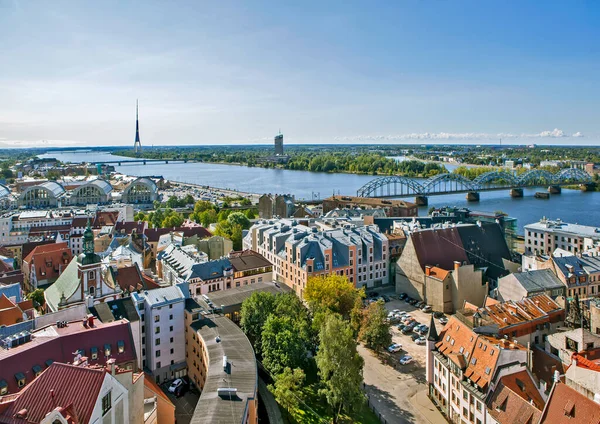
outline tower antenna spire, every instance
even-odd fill
[[[141,153],[142,149],[139,133],[139,114],[138,112],[139,108],[138,103],[139,105],[138,99],[136,99],[136,132],[134,144],[134,152],[136,155]]]

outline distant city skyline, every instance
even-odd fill
[[[485,2],[380,2],[376,3],[304,2],[300,5],[271,2],[250,3],[237,1],[213,3],[182,1],[174,5],[159,2],[133,3],[112,2],[22,1],[0,1],[0,25],[7,30],[1,36],[5,66],[0,77],[0,147],[133,146],[135,134],[135,101],[140,98],[140,133],[144,147],[167,145],[270,144],[280,127],[285,136],[285,144],[348,143],[446,144],[451,143],[506,144],[600,145],[598,114],[600,94],[599,5],[595,3],[527,3],[511,1],[494,4]]]

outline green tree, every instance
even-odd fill
[[[371,349],[377,350],[390,345],[392,340],[391,334],[389,330],[389,325],[387,322],[387,311],[383,302],[379,301],[370,304],[365,312],[359,335],[360,339]]]
[[[206,210],[200,213],[199,220],[200,223],[205,227],[211,226],[209,225],[217,222],[217,214],[215,210],[213,209],[209,209],[211,210]]]
[[[179,205],[179,201],[178,197],[173,195],[174,196],[170,196],[166,203],[166,206],[169,208],[177,208]]]
[[[234,212],[230,214],[229,214],[227,218],[227,220],[230,224],[234,225],[238,225],[242,227],[242,229],[249,229],[251,225],[251,223],[247,216],[243,214],[245,213],[239,212]]]
[[[266,292],[255,292],[242,302],[240,326],[254,347],[257,355],[261,354],[262,331],[264,325],[274,308],[275,298],[273,294]]]
[[[292,411],[298,408],[299,404],[303,396],[302,390],[305,378],[305,374],[303,370],[299,368],[293,370],[287,366],[275,379],[275,384],[267,386],[274,396],[277,402],[288,411]]]
[[[320,344],[316,359],[319,376],[324,387],[319,391],[326,399],[333,412],[333,422],[337,423],[341,412],[345,411],[350,414],[361,408],[364,400],[360,387],[363,380],[362,374],[364,361],[357,351],[356,344],[351,327],[337,314],[330,314],[326,318],[319,335]]]
[[[352,283],[346,278],[348,277],[331,274],[325,277],[313,277],[308,280],[306,289],[304,292],[304,298],[307,302],[313,314],[324,310],[341,314],[344,319],[350,319],[350,313],[356,304],[357,300],[365,297],[365,293],[363,289],[356,289]]]
[[[151,222],[153,228],[161,228],[164,217],[165,217],[163,212],[162,209],[157,209],[155,212],[151,213],[150,218],[150,224]]]
[[[221,236],[229,239],[232,241],[234,250],[241,250],[242,246],[243,227],[238,224],[232,224],[229,220],[225,220],[219,222],[216,227],[215,231],[215,235]]]
[[[295,321],[289,317],[281,317],[271,314],[267,319],[262,329],[261,351],[262,351],[263,364],[267,370],[273,374],[278,375],[287,367],[292,368],[304,367],[306,362],[307,354],[307,341],[302,336]]]
[[[45,306],[44,290],[40,288],[38,288],[33,291],[27,295],[27,299],[31,299],[34,303],[34,306],[39,307]]]

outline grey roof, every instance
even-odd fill
[[[91,313],[100,318],[103,323],[117,321],[124,318],[131,322],[135,322],[141,320],[133,301],[131,297],[130,297],[99,303],[89,308]]]
[[[542,269],[540,270],[535,270],[512,274],[512,277],[519,281],[522,287],[528,292],[544,291],[549,290],[563,288],[564,284],[558,278],[551,269]]]
[[[148,304],[153,307],[161,306],[165,304],[176,303],[180,301],[184,301],[185,297],[181,290],[176,286],[167,287],[150,290],[140,293],[140,296],[143,296]]]
[[[563,222],[560,219],[556,220],[541,219],[539,222],[525,225],[524,230],[531,230],[547,232],[554,232],[577,235],[578,236],[590,237],[596,239],[600,239],[600,230],[598,227],[588,226]]]
[[[231,288],[231,289],[212,292],[205,295],[211,300],[211,302],[215,305],[227,307],[241,305],[245,299],[249,298],[254,292],[269,292],[275,294],[286,293],[292,290],[285,285],[271,282],[257,282],[249,285]]]
[[[148,186],[152,191],[156,191],[157,187],[155,183],[150,178],[144,177],[139,177],[132,181],[124,190],[124,192],[128,192],[134,185],[141,184]]]
[[[188,280],[191,279],[199,278],[204,281],[223,277],[224,271],[232,268],[231,263],[228,258],[223,258],[219,259],[201,263],[199,263],[192,265]]]
[[[21,197],[22,196],[29,191],[41,188],[46,190],[50,192],[54,197],[58,197],[65,193],[64,187],[58,183],[53,181],[46,181],[46,182],[33,186],[27,188],[21,193]]]
[[[106,181],[102,179],[97,179],[90,181],[83,184],[73,190],[73,194],[88,186],[94,186],[98,188],[105,194],[109,194],[113,189],[112,185]]]
[[[554,256],[553,261],[559,270],[564,276],[568,278],[572,276],[576,276],[577,277],[586,275],[583,264],[578,257],[574,256],[570,256],[558,257]]]
[[[199,400],[196,406],[191,420],[191,424],[216,423],[244,423],[249,406],[248,403],[257,398],[258,379],[256,360],[252,346],[240,328],[229,319],[221,315],[209,315],[191,324],[192,328],[202,337],[208,359],[206,380]],[[237,390],[236,396],[232,398],[219,396],[217,392],[218,388],[233,388]],[[225,372],[223,368],[223,359],[226,355],[229,368],[229,372]],[[208,310],[208,305],[200,300],[199,304]]]

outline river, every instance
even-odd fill
[[[165,179],[257,193],[291,193],[299,199],[324,198],[336,193],[354,195],[359,188],[376,177],[367,175],[321,173],[207,163],[178,163],[164,164],[136,164],[116,166],[117,172],[137,176],[162,175]],[[523,234],[523,225],[537,221],[544,216],[551,218],[560,218],[564,221],[600,227],[600,192],[584,192],[564,189],[560,195],[553,195],[547,200],[533,198],[535,191],[543,191],[545,188],[525,188],[523,198],[511,198],[507,190],[480,192],[480,202],[467,202],[464,194],[429,196],[429,206],[420,208],[419,215],[426,215],[429,207],[453,206],[464,207],[474,210],[495,212],[500,210],[517,219],[519,232]],[[64,162],[113,161],[121,158],[124,162],[128,159],[104,153],[90,152],[76,152],[62,153],[54,152],[40,157],[54,157]]]

